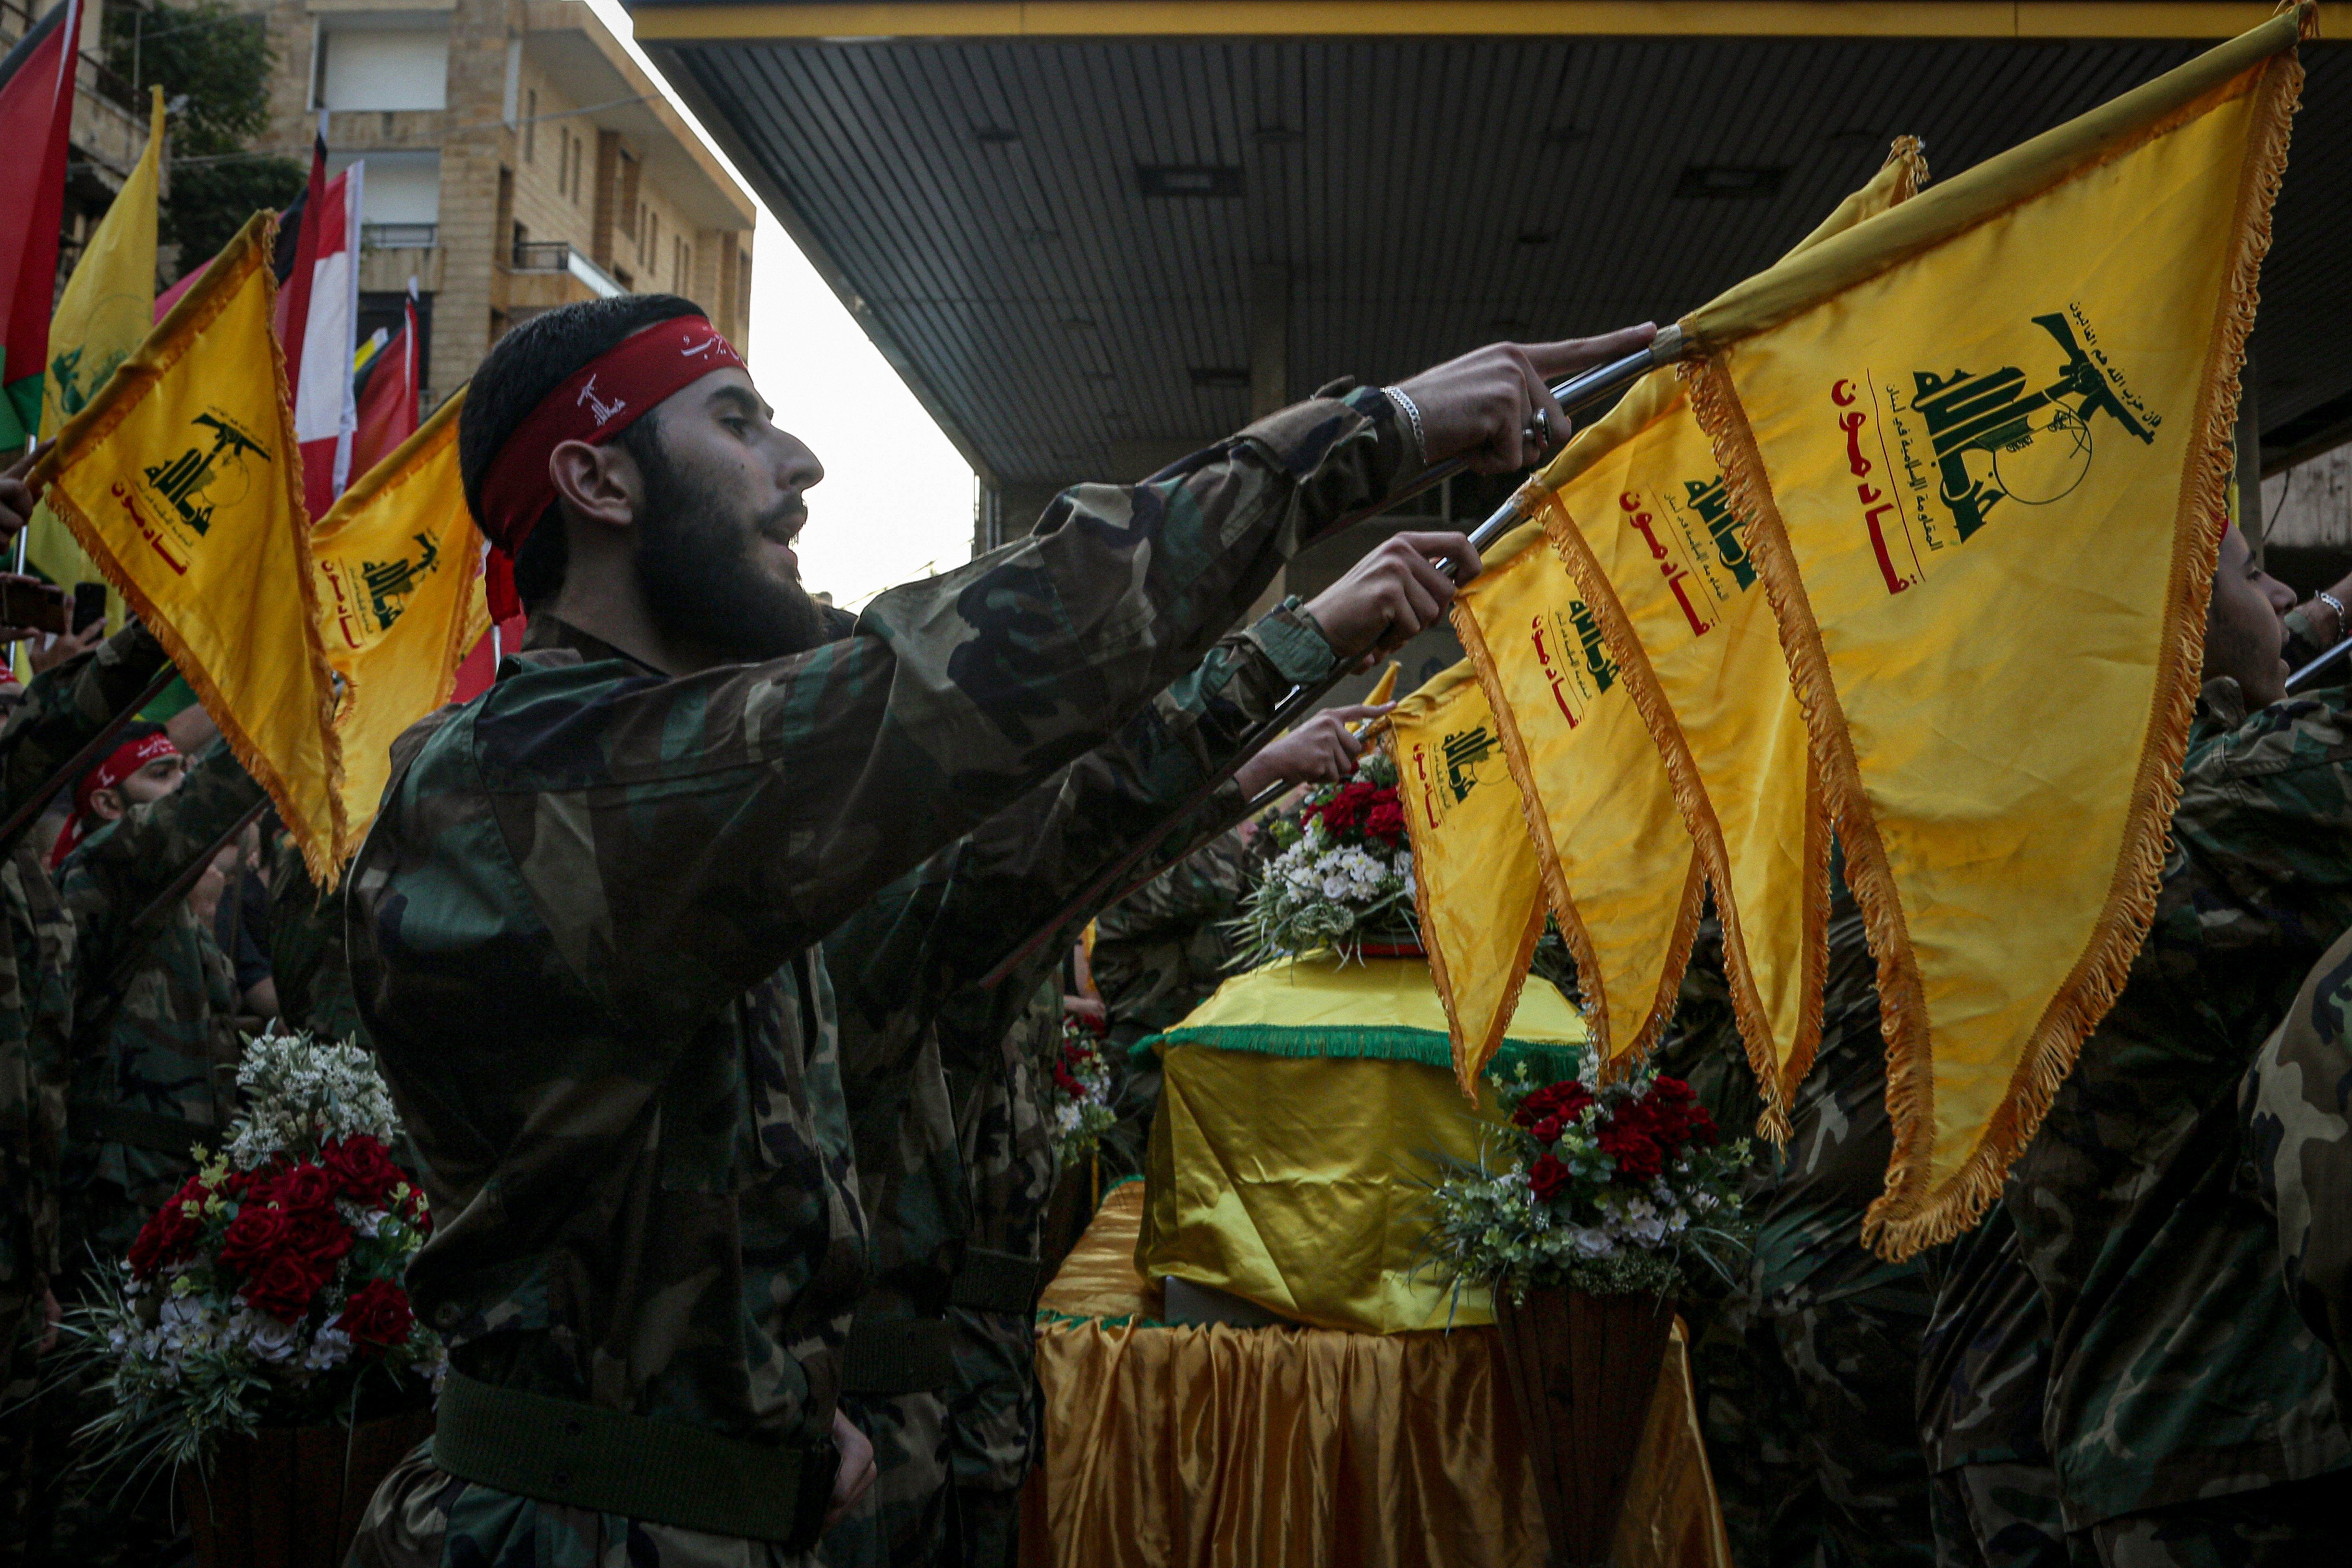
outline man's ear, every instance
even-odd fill
[[[127,808],[119,791],[110,786],[93,791],[90,799],[91,813],[102,822],[112,822],[121,817]]]
[[[642,476],[633,458],[617,442],[596,446],[576,440],[559,443],[550,454],[550,478],[572,515],[613,527],[625,528],[634,524],[643,495]]]

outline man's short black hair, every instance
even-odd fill
[[[621,295],[563,306],[525,322],[495,344],[472,379],[460,417],[458,449],[461,479],[467,505],[478,521],[483,516],[481,490],[493,462],[524,420],[566,379],[639,330],[673,318],[703,313],[700,305],[673,294]],[[567,559],[562,531],[552,506],[532,532],[517,563],[517,588],[527,607],[536,607],[561,588]],[[644,422],[640,420],[618,438],[626,447]]]

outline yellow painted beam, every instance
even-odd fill
[[[688,44],[739,39],[1029,37],[1188,37],[1547,36],[2108,38],[2223,39],[2256,26],[2274,12],[2268,0],[877,0],[874,3],[648,5],[631,12],[636,36],[642,41]],[[2321,37],[2352,37],[2352,0],[2321,5]]]

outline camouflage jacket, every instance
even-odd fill
[[[1098,915],[1089,958],[1096,986],[1107,1007],[1112,1058],[1121,1061],[1135,1044],[1179,1024],[1225,980],[1234,950],[1221,926],[1237,914],[1248,884],[1249,851],[1239,836],[1228,833]]]
[[[13,1342],[16,1327],[59,1268],[58,1189],[66,1135],[66,1100],[71,1075],[74,929],[43,860],[47,846],[27,831],[0,861],[0,901],[5,901],[8,941],[0,943],[0,1354]],[[37,678],[13,707],[0,738],[0,813],[10,812],[44,787],[80,746],[134,700],[164,658],[162,648],[135,626],[86,655]]]
[[[73,1129],[68,1155],[68,1186],[109,1182],[143,1212],[194,1170],[189,1159],[86,1121],[100,1106],[184,1123],[197,1135],[227,1123],[239,1046],[233,1025],[236,998],[233,972],[208,924],[175,899],[146,930],[136,929],[141,915],[264,796],[222,742],[215,742],[192,767],[180,788],[163,799],[138,806],[82,842],[61,868],[60,889],[76,929]],[[144,1214],[117,1215],[117,1223],[91,1238],[107,1248],[126,1246]],[[145,1142],[182,1147],[185,1131]]]
[[[976,982],[1123,851],[1164,820],[1271,710],[1292,686],[1328,676],[1336,658],[1311,617],[1291,604],[1222,640],[1199,668],[1164,692],[1116,739],[887,889],[824,940],[825,959],[839,999],[843,1072],[875,1265],[877,1293],[859,1311],[940,1316],[973,1222],[957,1127],[963,1103],[983,1079],[1003,1080],[1007,1069],[1003,1042],[1040,973],[1055,964],[1076,931],[1044,944],[1022,971],[984,994]],[[1202,809],[1202,822],[1229,822],[1245,805],[1230,781]],[[1201,830],[1180,826],[1153,853],[1164,861]]]
[[[1874,961],[1868,950],[1862,917],[1839,871],[1833,865],[1822,1037],[1814,1061],[1791,1106],[1791,1137],[1761,1203],[1757,1247],[1759,1297],[1766,1313],[1785,1315],[1816,1300],[1917,1279],[1918,1263],[1889,1264],[1862,1244],[1861,1216],[1882,1190],[1892,1148],[1891,1124],[1885,1107],[1886,1071]]]
[[[2283,1287],[2274,1233],[2260,1206],[2237,1118],[2235,1087],[2327,942],[2352,921],[2352,731],[2340,689],[2248,712],[2233,680],[2209,682],[2192,727],[2154,922],[2116,1005],[2087,1040],[2033,1142],[2013,1166],[2003,1201],[2048,1309],[2053,1342],[2043,1432],[2063,1487],[2068,1528],[2077,1530],[2118,1514],[2315,1476],[2352,1462],[2352,1447],[2330,1396],[2327,1355],[2297,1318]]]
[[[2345,933],[2312,970],[2282,1026],[2268,1038],[2241,1088],[2241,1112],[2247,1128],[2247,1144],[2263,1202],[2273,1215],[2284,1282],[2307,1327],[2331,1351],[2339,1409],[2352,1408],[2352,931]]]
[[[2049,1321],[2037,1285],[2019,1257],[2017,1235],[2005,1209],[1997,1205],[1976,1227],[1948,1245],[1923,1255],[1936,1299],[1923,1340],[1917,1382],[1917,1407],[1922,1444],[1931,1473],[1965,1465],[2021,1463],[2047,1466],[2050,1458],[2041,1433],[2050,1355]]]
[[[480,698],[427,719],[398,742],[383,812],[352,868],[346,931],[362,1016],[422,1159],[439,1226],[408,1272],[412,1297],[470,1376],[766,1442],[816,1439],[828,1428],[846,1318],[868,1267],[837,1061],[833,990],[814,944],[886,888],[1109,734],[1203,656],[1286,558],[1342,515],[1384,496],[1405,456],[1386,398],[1368,389],[1290,408],[1133,488],[1080,487],[1056,500],[1034,537],[876,600],[849,638],[777,661],[669,679],[551,624]]]
[[[342,932],[341,890],[323,894],[310,877],[297,841],[281,832],[269,857],[269,959],[282,1020],[289,1028],[310,1031],[320,1037],[363,1041]]]

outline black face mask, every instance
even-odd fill
[[[646,487],[642,542],[635,558],[636,575],[651,617],[668,640],[709,650],[729,660],[753,663],[812,649],[827,640],[820,608],[797,583],[782,583],[756,567],[748,556],[751,544],[767,528],[782,526],[793,507],[789,503],[770,513],[736,521],[712,487],[677,469],[656,441],[630,443]]]

